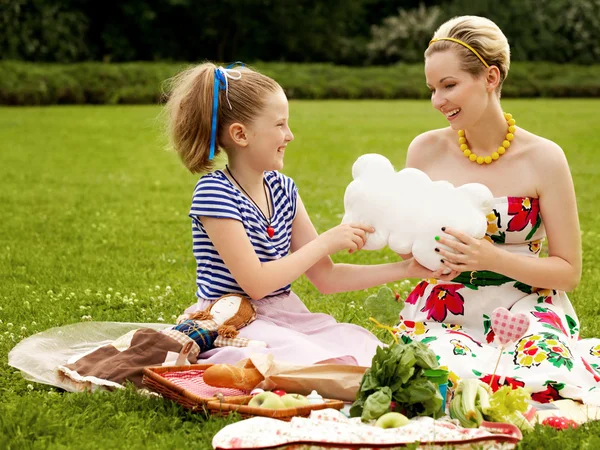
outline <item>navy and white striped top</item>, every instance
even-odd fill
[[[297,188],[292,179],[276,171],[265,172],[264,176],[273,207],[271,225],[275,230],[274,238],[269,238],[266,231],[268,224],[259,210],[226,176],[222,171],[217,170],[201,177],[195,188],[191,209],[189,215],[192,219],[193,253],[197,262],[197,297],[201,299],[214,300],[226,294],[233,293],[245,294],[227,268],[207,234],[199,218],[201,216],[232,219],[242,222],[252,246],[261,262],[272,261],[286,256],[290,252],[292,224],[296,214]],[[268,296],[273,296],[288,292],[291,288],[289,284],[278,289]]]

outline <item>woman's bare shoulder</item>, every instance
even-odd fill
[[[562,148],[556,143],[548,139],[525,130],[520,130],[526,140],[526,153],[531,160],[531,162],[543,168],[549,169],[557,165],[563,165],[567,163],[565,154]]]
[[[407,156],[406,167],[422,168],[434,156],[439,152],[440,148],[446,148],[449,140],[453,134],[450,127],[440,129],[430,130],[415,137],[409,146]]]

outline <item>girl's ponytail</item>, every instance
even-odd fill
[[[211,169],[213,162],[208,159],[209,153],[214,82],[214,73],[216,66],[211,63],[205,63],[182,72],[169,81],[170,89],[169,98],[166,104],[166,109],[168,116],[168,128],[171,144],[174,149],[179,155],[184,165],[193,173],[205,172]],[[218,153],[218,145],[214,151]]]
[[[217,68],[213,63],[205,63],[179,73],[168,82],[168,100],[165,108],[168,119],[168,129],[171,145],[179,155],[185,166],[193,173],[209,172],[213,167],[213,159],[209,159],[214,95],[216,78],[215,72]],[[272,79],[246,67],[235,67],[236,76],[227,78],[227,89],[217,89],[218,103],[216,126],[215,155],[223,148],[223,133],[231,123],[238,122],[249,126],[257,115],[261,113],[269,94],[276,92],[282,88]]]

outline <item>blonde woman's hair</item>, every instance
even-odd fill
[[[443,38],[451,38],[459,40],[471,46],[486,62],[490,66],[496,66],[500,73],[500,81],[497,91],[499,95],[503,83],[508,74],[510,63],[510,49],[507,38],[496,24],[487,18],[476,16],[460,16],[449,20],[440,26],[434,34],[432,40]],[[425,52],[425,59],[435,53],[452,49],[457,53],[461,61],[461,68],[474,76],[478,76],[485,70],[485,66],[477,56],[469,49],[464,46],[454,42],[445,40],[439,40],[431,43]]]
[[[208,62],[185,70],[166,82],[168,100],[165,107],[167,118],[170,143],[188,170],[193,173],[202,173],[212,169],[214,159],[209,161],[210,141],[212,122],[213,97],[216,65]],[[257,114],[264,108],[267,94],[276,92],[281,89],[278,83],[266,76],[246,67],[236,67],[241,73],[241,79],[228,79],[227,99],[225,90],[219,90],[219,100],[217,116],[217,128],[215,148],[215,156],[222,147],[221,140],[222,133],[231,124],[237,122],[248,125],[252,123]]]

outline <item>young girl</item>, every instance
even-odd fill
[[[589,389],[597,388],[600,374],[596,369],[600,361],[600,340],[579,340],[579,321],[565,292],[577,287],[581,274],[581,241],[573,182],[564,153],[558,145],[518,127],[511,114],[503,112],[500,102],[502,84],[508,75],[510,55],[507,39],[493,22],[481,17],[465,16],[449,20],[436,31],[425,54],[425,72],[433,106],[448,119],[449,127],[426,132],[414,139],[409,148],[407,166],[423,170],[434,180],[447,180],[457,186],[472,182],[485,183],[496,196],[494,212],[489,217],[488,235],[480,241],[448,228],[440,230],[438,251],[445,267],[462,273],[451,282],[422,281],[408,297],[398,328],[405,340],[418,339],[428,343],[458,377],[477,377],[489,381],[500,353],[490,326],[490,313],[499,306],[527,315],[531,324],[524,337],[506,348],[497,372],[506,384],[526,386],[532,390],[534,400],[547,401],[564,397],[591,400]],[[545,236],[549,245],[549,257],[538,258]],[[493,385],[499,387],[497,375]]]
[[[187,168],[194,174],[212,169],[214,157],[224,150],[228,162],[224,170],[215,170],[201,177],[195,188],[190,213],[192,223],[193,249],[197,264],[197,301],[186,313],[202,309],[225,293],[242,293],[253,299],[257,307],[257,320],[241,330],[240,336],[266,342],[267,349],[225,347],[204,352],[200,357],[212,363],[230,363],[238,361],[257,351],[272,353],[276,359],[303,364],[311,364],[325,361],[369,366],[379,342],[373,334],[358,326],[337,322],[329,315],[311,313],[291,290],[291,283],[304,273],[322,294],[362,289],[408,277],[436,276],[413,260],[372,266],[334,264],[329,255],[346,249],[350,252],[360,250],[370,229],[359,224],[338,226],[318,236],[292,179],[280,173],[287,147],[294,138],[288,122],[288,102],[282,88],[272,79],[247,68],[225,69],[206,62],[175,77],[167,106],[172,143]]]

